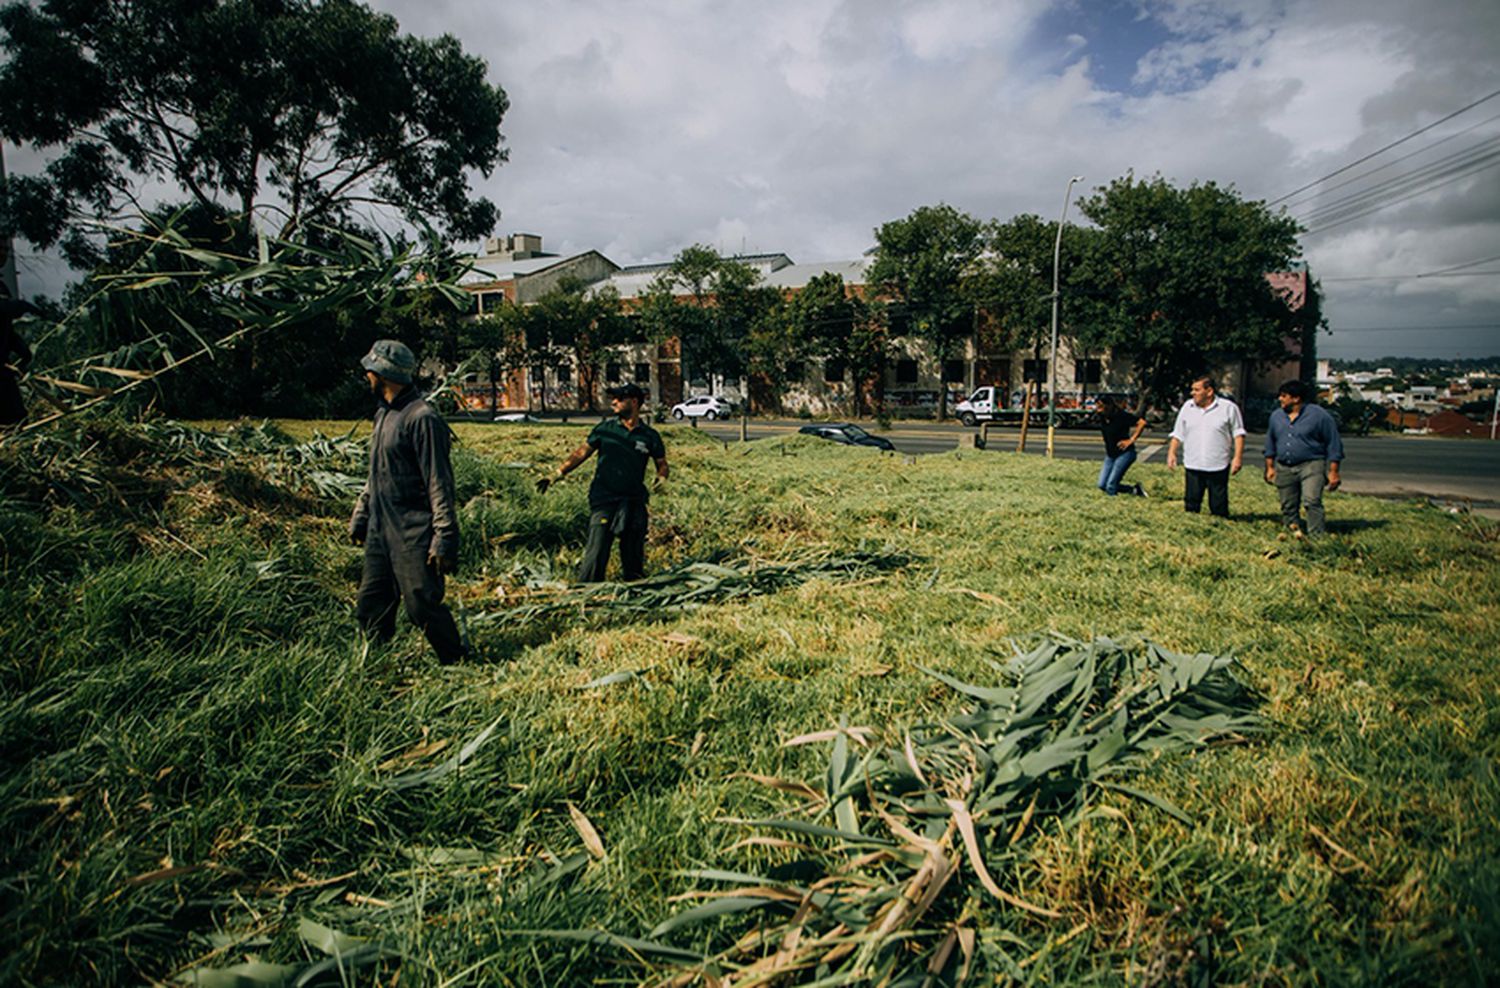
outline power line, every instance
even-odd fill
[[[1293,209],[1314,201],[1321,196],[1369,177],[1410,159],[1427,153],[1440,145],[1462,136],[1487,124],[1500,120],[1500,115],[1496,115],[1469,126],[1437,140],[1426,146],[1400,156],[1384,164],[1344,180],[1334,185],[1321,189],[1315,194],[1299,201],[1287,203],[1286,208]]]
[[[1480,166],[1473,168],[1385,202],[1372,206],[1365,210],[1307,231],[1306,236],[1319,234],[1362,218],[1384,209],[1451,184],[1481,172],[1500,165],[1499,159]]]
[[[1272,206],[1291,198],[1329,179],[1348,171],[1353,168],[1442,124],[1495,97],[1500,95],[1500,90],[1496,90],[1447,115],[1340,168],[1289,193],[1268,202],[1266,206]]]
[[[1357,282],[1414,280],[1418,279],[1484,276],[1500,275],[1500,271],[1481,271],[1477,272],[1430,273],[1410,275],[1333,277],[1318,278],[1319,282]]]
[[[1486,162],[1500,157],[1500,136],[1496,136],[1422,166],[1384,180],[1367,188],[1311,208],[1299,219],[1310,225],[1316,225],[1377,203],[1381,200],[1467,170],[1480,170]]]
[[[1329,330],[1329,334],[1343,333],[1347,336],[1364,336],[1368,333],[1428,333],[1446,329],[1440,325],[1413,325],[1413,327],[1396,327],[1392,324],[1392,327],[1378,327],[1367,330]],[[1490,327],[1475,327],[1478,328],[1496,328],[1500,331],[1500,325],[1490,325]]]
[[[1441,326],[1416,326],[1356,327],[1330,327],[1330,333],[1356,334],[1395,332],[1409,333],[1413,332],[1446,331],[1459,331],[1481,329],[1500,329],[1500,323],[1490,323],[1486,324],[1461,324]]]
[[[1442,274],[1476,266],[1493,261],[1500,260],[1500,254],[1489,257],[1462,263],[1439,269],[1434,272],[1429,272],[1430,275]]]

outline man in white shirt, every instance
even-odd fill
[[[1179,411],[1170,438],[1167,456],[1167,468],[1176,469],[1179,451],[1186,475],[1184,506],[1188,512],[1200,512],[1205,491],[1208,495],[1210,514],[1228,518],[1228,478],[1241,470],[1246,433],[1240,411],[1234,403],[1217,395],[1212,378],[1200,377],[1192,383],[1191,398]]]

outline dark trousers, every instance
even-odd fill
[[[1214,471],[1203,471],[1185,468],[1186,484],[1184,501],[1186,511],[1194,513],[1200,512],[1204,494],[1207,492],[1210,514],[1221,517],[1228,517],[1228,491],[1229,467]]]
[[[372,531],[366,542],[362,578],[356,605],[356,617],[364,634],[377,641],[388,641],[394,634],[398,600],[402,604],[409,619],[422,630],[441,661],[452,662],[463,658],[464,647],[452,614],[442,602],[445,591],[443,575],[425,559],[425,554],[402,547],[393,549],[377,534]]]
[[[0,424],[6,425],[19,424],[26,419],[26,410],[16,378],[10,371],[0,368]]]
[[[584,555],[577,574],[578,582],[602,582],[605,577],[611,547],[618,533],[620,547],[621,580],[634,580],[644,577],[644,559],[648,520],[645,507],[641,505],[625,510],[623,517],[620,508],[592,510]]]

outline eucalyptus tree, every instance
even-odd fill
[[[73,265],[91,269],[101,259],[97,223],[140,214],[158,198],[187,201],[231,227],[243,247],[256,224],[279,240],[292,240],[309,223],[347,227],[360,211],[383,210],[433,225],[450,238],[469,239],[490,232],[498,216],[495,206],[469,189],[470,172],[488,173],[506,158],[499,127],[509,102],[502,88],[489,82],[487,66],[450,35],[428,40],[401,33],[397,20],[351,0],[39,0],[0,7],[0,106],[0,137],[33,147],[49,162],[40,175],[12,175],[4,185],[2,224],[42,249],[58,244]]]

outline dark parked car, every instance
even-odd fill
[[[858,426],[850,423],[820,423],[801,427],[798,433],[816,436],[846,445],[868,446],[894,452],[895,448],[889,439],[870,434]]]

